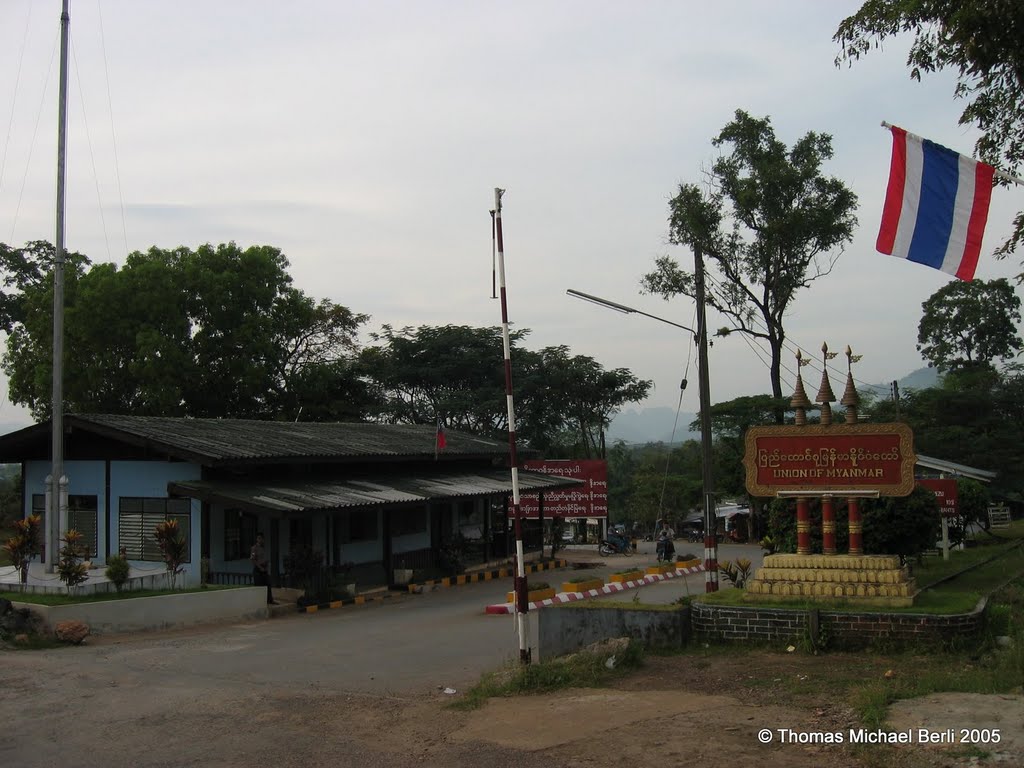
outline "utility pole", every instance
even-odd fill
[[[59,82],[56,225],[55,254],[53,269],[54,286],[52,364],[52,461],[50,505],[47,511],[47,553],[46,572],[54,573],[61,533],[66,525],[66,479],[64,475],[63,438],[63,385],[64,309],[63,305],[65,250],[65,184],[69,29],[70,25],[69,0],[63,0],[61,19],[61,49]]]
[[[712,441],[710,407],[708,346],[706,319],[704,262],[701,247],[694,245],[695,271],[695,295],[698,329],[698,366],[702,459],[702,477],[704,508],[705,548],[705,592],[714,592],[718,590],[717,531],[716,503],[713,488],[712,465]]]

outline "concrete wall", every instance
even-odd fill
[[[32,603],[12,602],[16,607],[28,609],[41,616],[51,629],[60,621],[77,620],[88,624],[93,635],[176,628],[208,623],[218,623],[267,618],[266,590],[262,587],[244,587],[148,597],[134,598],[59,606],[45,606]]]
[[[689,608],[685,607],[673,610],[655,610],[648,608],[591,608],[578,604],[568,603],[563,605],[548,607],[538,612],[538,649],[541,660],[574,652],[591,644],[612,638],[627,637],[638,640],[648,647],[681,647],[689,637]]]

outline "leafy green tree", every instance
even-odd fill
[[[856,196],[839,179],[822,174],[822,164],[833,156],[831,136],[811,131],[789,148],[776,137],[769,118],[758,119],[739,109],[712,143],[717,147],[729,146],[730,152],[716,160],[710,170],[708,192],[693,184],[683,184],[670,203],[670,242],[702,251],[708,263],[707,303],[732,320],[736,331],[767,342],[771,352],[770,379],[773,396],[782,398],[781,365],[785,334],[784,319],[800,289],[830,272],[845,244],[851,241],[855,224]],[[642,278],[643,289],[668,299],[679,294],[694,297],[694,276],[669,256],[656,259],[656,269]]]
[[[372,338],[381,344],[367,347],[361,354],[361,369],[381,402],[376,416],[387,422],[428,424],[440,419],[450,428],[496,437],[508,429],[503,343],[500,329],[459,326],[404,328],[398,331],[387,325]],[[644,399],[652,383],[638,380],[625,369],[606,370],[592,358],[570,354],[567,347],[549,347],[536,352],[521,347],[528,330],[513,332],[510,338],[517,434],[535,448],[553,456],[553,451],[570,458],[599,456],[601,435],[616,411],[624,404]]]
[[[361,365],[379,396],[381,407],[377,417],[389,423],[431,424],[440,419],[450,428],[485,435],[496,435],[508,429],[501,329],[450,325],[438,327],[426,326],[397,329],[385,324],[381,331],[370,335],[378,344],[364,348],[361,354]],[[514,361],[521,351],[518,345],[528,332],[516,331],[510,334]]]
[[[16,248],[0,243],[0,271],[3,275],[4,290],[0,295],[0,328],[9,333],[16,324],[23,323],[32,310],[25,306],[25,295],[31,289],[40,287],[52,279],[52,268],[55,255],[55,248],[47,241],[30,241],[22,248]],[[65,252],[65,280],[73,284],[89,262],[88,258],[76,252]]]
[[[298,418],[306,397],[314,397],[321,412],[324,390],[359,391],[357,373],[351,365],[358,329],[369,318],[327,301],[317,302],[291,286],[287,260],[279,250],[263,245],[243,249],[231,244],[131,253],[123,267],[76,260],[65,276],[65,407],[71,411],[239,418]],[[52,281],[43,273],[52,254],[38,242],[20,251],[5,248],[0,255],[8,284],[16,290],[4,296],[8,338],[3,367],[9,378],[11,400],[29,407],[36,418],[46,418],[50,408],[52,357]]]
[[[550,452],[559,443],[550,438],[561,438],[561,449],[574,457],[603,457],[605,453],[604,436],[612,418],[626,403],[643,401],[653,383],[638,379],[628,370],[623,368],[608,370],[591,357],[571,354],[566,345],[542,348],[527,366],[517,391],[522,393],[524,406],[520,429],[536,448]]]
[[[959,370],[946,376],[939,387],[906,391],[901,397],[899,419],[910,425],[914,433],[915,450],[919,453],[995,472],[997,476],[989,491],[993,496],[1015,501],[1024,500],[1024,447],[1020,442],[1019,425],[1024,423],[1024,374],[1016,364],[1001,372],[985,369]],[[881,400],[872,405],[871,418],[875,421],[896,421],[895,404],[888,400]]]
[[[1016,328],[1021,319],[1019,297],[1006,279],[995,280],[951,281],[937,291],[922,304],[923,314],[919,323],[917,348],[932,367],[945,371],[979,365],[989,367],[996,361],[1012,357],[1024,347]]]
[[[1015,173],[1024,161],[1024,47],[1024,5],[1017,0],[867,0],[856,13],[842,21],[834,37],[841,49],[835,63],[854,62],[890,38],[911,32],[914,36],[907,61],[911,77],[919,81],[922,74],[948,69],[956,70],[958,77],[954,96],[967,102],[959,121],[963,125],[975,124],[982,133],[975,146],[982,159]],[[996,252],[1004,256],[1014,251],[1024,237],[1024,215],[1023,211],[1016,216],[1014,233]]]

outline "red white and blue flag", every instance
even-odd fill
[[[994,168],[891,125],[893,141],[891,166],[881,225],[876,246],[879,252],[935,268],[966,281],[973,279],[979,256],[993,186]]]

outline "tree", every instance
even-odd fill
[[[450,325],[438,327],[426,326],[397,329],[385,324],[381,331],[370,335],[373,340],[380,343],[363,349],[360,358],[362,369],[371,381],[381,403],[377,417],[388,423],[432,424],[441,418],[447,427],[494,437],[507,427],[504,370],[502,366],[503,349],[500,329]],[[520,353],[516,346],[528,332],[517,331],[510,334],[514,361]],[[514,363],[513,376],[519,373]]]
[[[995,472],[997,476],[990,487],[992,495],[1019,502],[1024,498],[1024,447],[1021,443],[1019,425],[1024,422],[1024,374],[1015,363],[1004,371],[965,369],[948,374],[939,387],[906,391],[901,395],[899,418],[913,428],[915,450],[920,453]],[[873,421],[896,421],[895,404],[888,400],[880,400],[872,406],[870,413]]]
[[[922,304],[923,314],[919,324],[917,348],[932,367],[945,371],[976,366],[992,367],[993,361],[1010,358],[1024,347],[1016,329],[1021,319],[1020,308],[1021,303],[1007,279],[994,280],[951,281],[937,291]]]
[[[976,144],[976,152],[983,160],[1015,173],[1024,160],[1024,5],[1017,0],[867,0],[855,14],[843,20],[833,38],[841,48],[835,64],[855,62],[888,39],[908,32],[915,35],[906,61],[913,79],[920,80],[922,72],[955,69],[959,77],[953,96],[967,101],[959,121],[961,125],[975,124],[983,132]],[[998,250],[997,255],[1005,256],[1014,251],[1024,237],[1024,211],[1016,216],[1014,232]]]
[[[731,152],[715,161],[709,174],[709,192],[693,184],[683,184],[670,203],[670,243],[699,249],[708,260],[707,303],[731,319],[736,331],[768,342],[771,353],[770,378],[773,396],[782,398],[781,365],[785,337],[784,318],[798,291],[829,272],[855,228],[856,196],[839,180],[822,174],[822,163],[833,155],[830,135],[809,132],[789,149],[777,139],[768,117],[758,120],[740,109],[712,143],[717,147],[730,146]],[[642,278],[643,289],[667,299],[679,294],[694,297],[694,277],[669,256],[656,259],[656,269]]]
[[[613,417],[626,403],[642,401],[651,389],[652,382],[638,379],[626,368],[607,370],[592,357],[571,354],[567,346],[546,347],[528,358],[518,390],[523,396],[523,420],[517,419],[517,427],[535,448],[548,452],[555,450],[568,457],[603,457],[605,453],[604,435]]]
[[[387,422],[429,424],[441,419],[447,427],[494,437],[509,429],[501,329],[454,326],[407,328],[397,330],[387,325],[372,338],[382,344],[365,348],[360,357],[361,370],[381,403],[377,416]],[[570,457],[599,455],[600,436],[621,405],[644,399],[652,382],[639,380],[626,369],[606,370],[592,358],[571,354],[566,346],[550,347],[534,352],[518,346],[530,331],[524,329],[510,334],[517,433],[533,448],[550,454],[551,450]]]
[[[324,394],[333,390],[358,392],[353,367],[344,364],[354,357],[358,329],[369,318],[327,301],[317,302],[292,286],[285,257],[275,248],[260,245],[244,249],[232,244],[132,253],[122,268],[112,264],[88,265],[83,256],[65,275],[65,407],[72,411],[175,416],[294,419],[301,415],[305,398],[314,398],[321,414]],[[9,336],[2,366],[10,379],[10,399],[29,407],[37,419],[49,416],[52,360],[52,280],[42,271],[50,254],[44,244],[34,243],[19,251],[0,247],[0,262],[8,285],[18,290],[4,296],[3,317]]]

